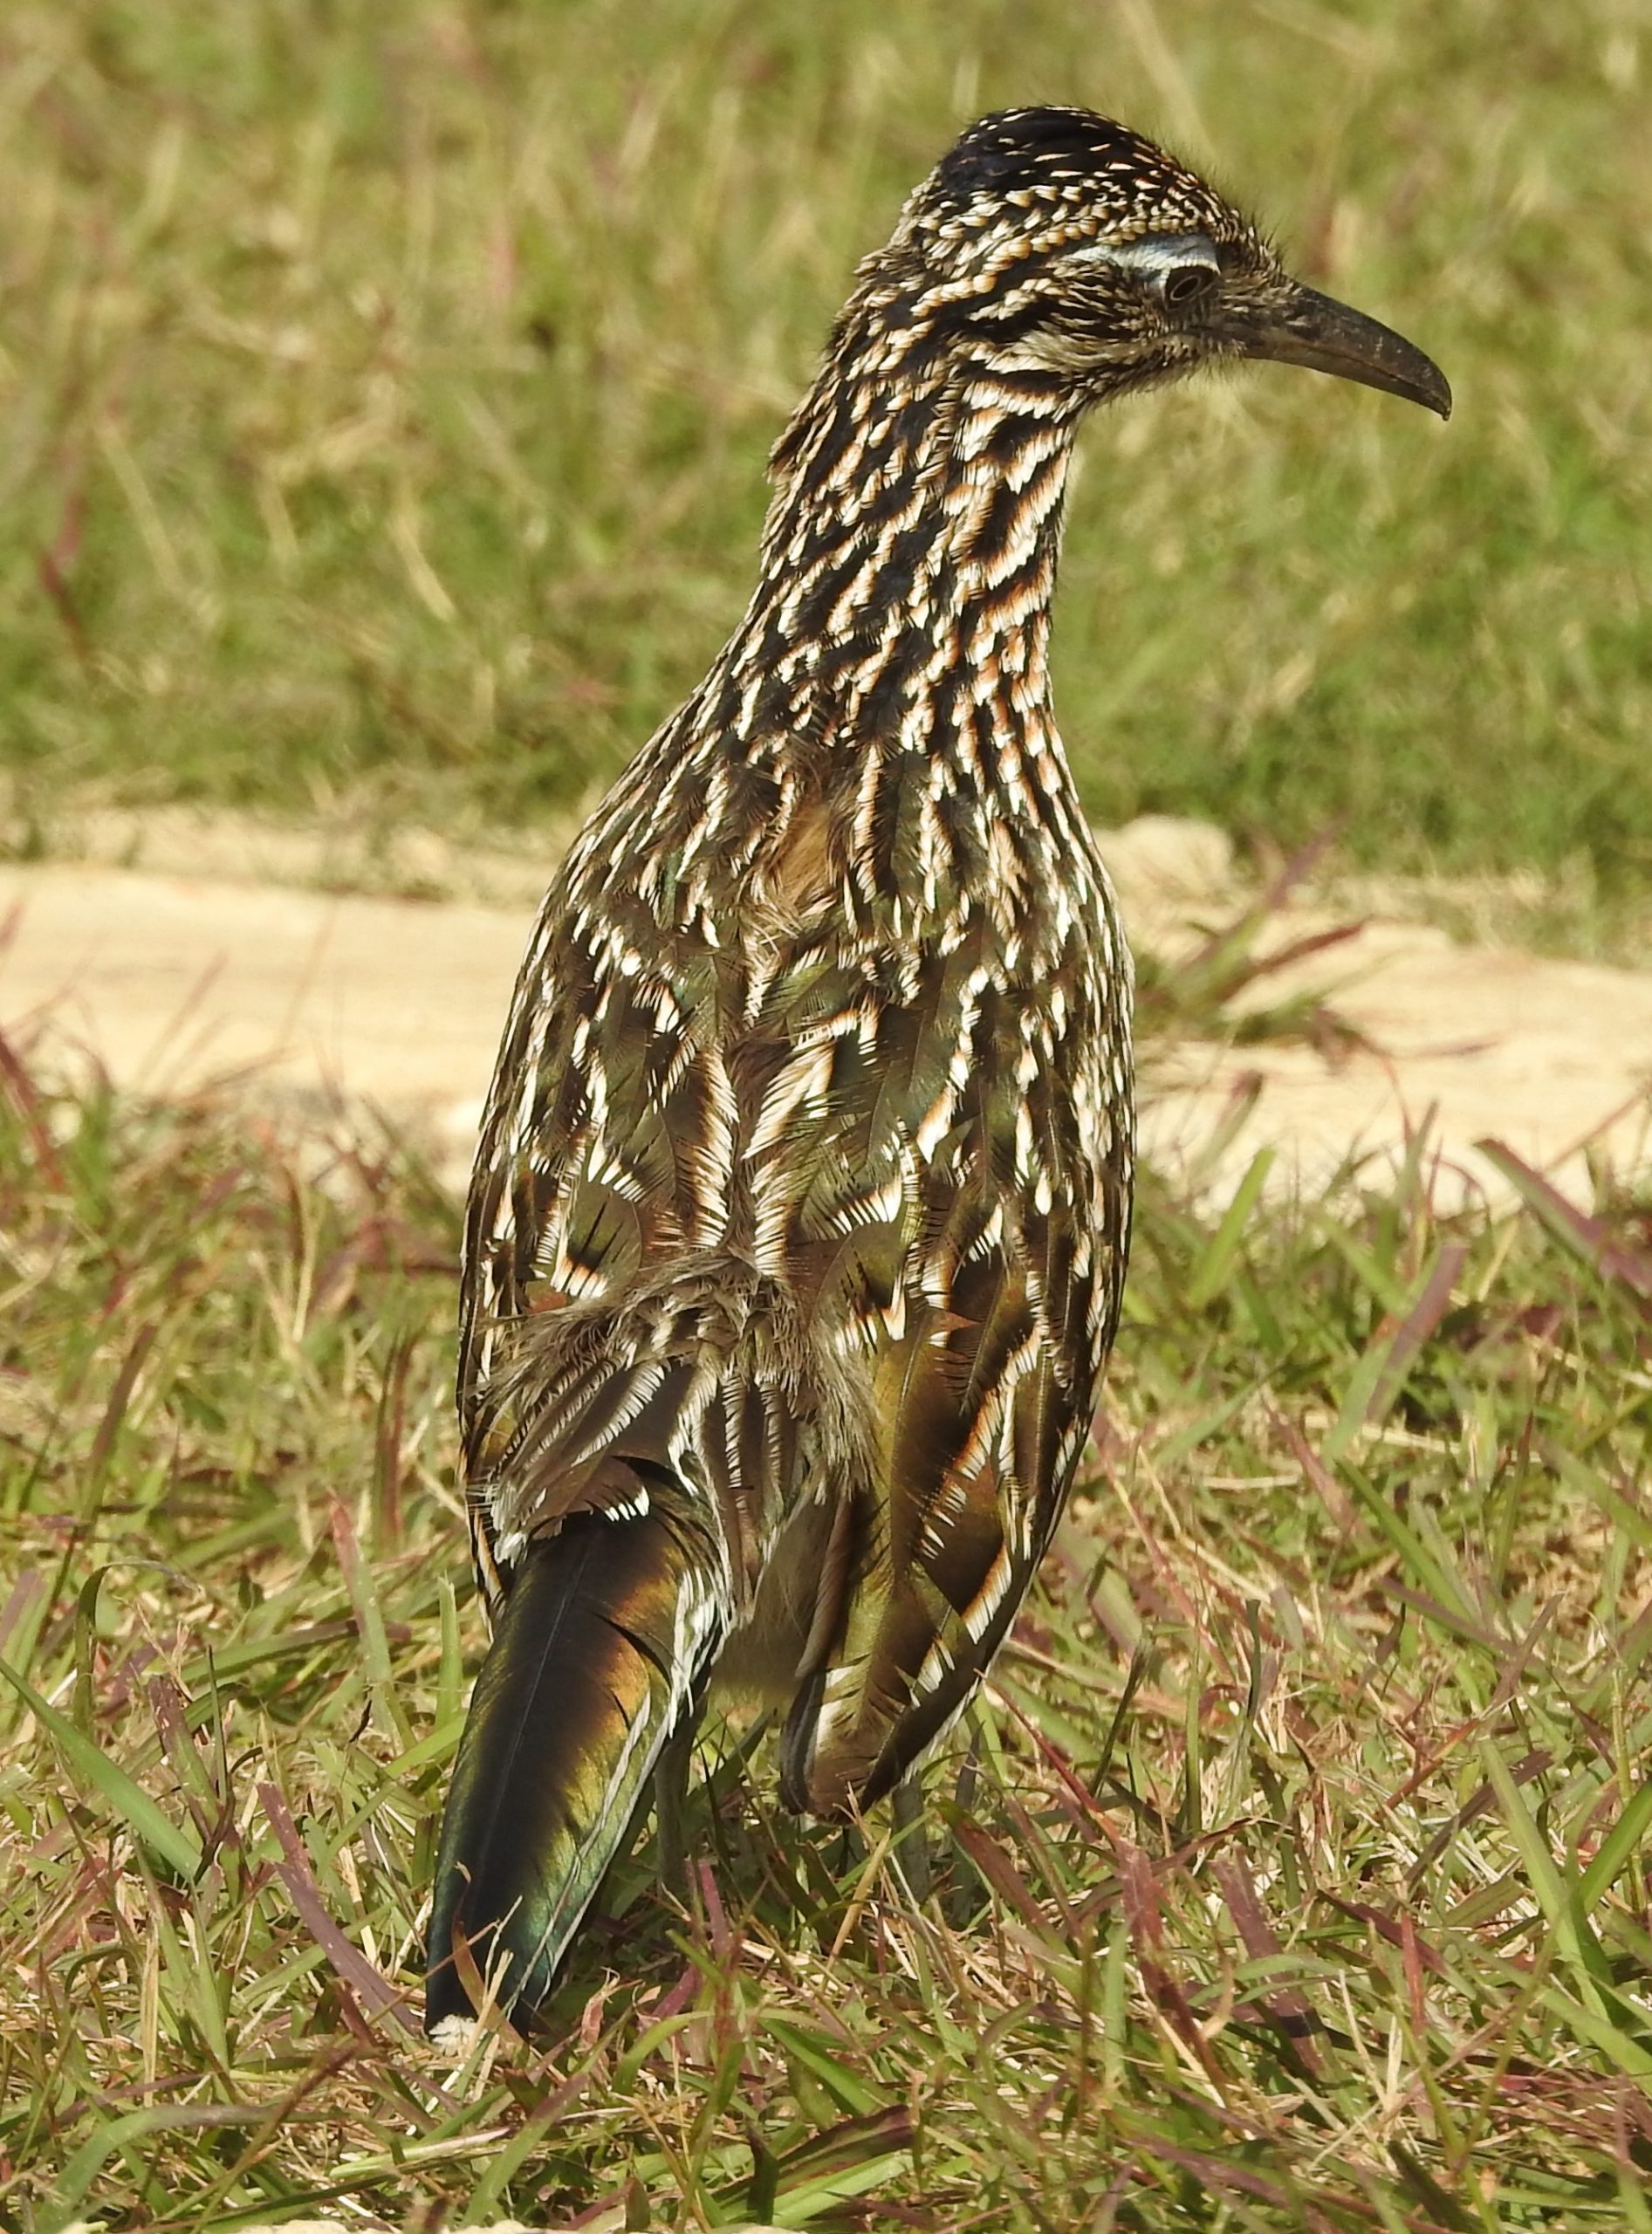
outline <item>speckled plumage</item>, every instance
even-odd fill
[[[1295,285],[1248,223],[1148,141],[1080,110],[1012,112],[973,127],[908,203],[890,243],[862,266],[816,380],[778,443],[757,590],[703,684],[644,748],[586,826],[547,894],[521,975],[485,1119],[468,1216],[459,1391],[477,1566],[499,1623],[449,1799],[432,1936],[431,2022],[470,2007],[449,1958],[455,1922],[505,1961],[500,1999],[541,1999],[665,1743],[716,1679],[783,1705],[782,1787],[792,1806],[831,1816],[886,1793],[963,1704],[1004,1633],[1055,1524],[1085,1441],[1118,1312],[1128,1240],[1132,1168],[1129,956],[1052,719],[1045,653],[1073,434],[1091,403],[1224,356],[1289,355],[1444,407],[1443,382],[1409,345]]]

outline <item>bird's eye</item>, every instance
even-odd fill
[[[1189,310],[1205,300],[1216,289],[1219,282],[1219,272],[1203,264],[1179,265],[1163,275],[1161,285],[1162,299],[1167,308],[1180,312]]]

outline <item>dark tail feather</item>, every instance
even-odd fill
[[[579,1513],[530,1547],[515,1576],[471,1702],[444,1813],[428,1946],[427,2028],[473,2011],[452,1957],[456,1926],[470,1942],[476,1965],[504,2008],[542,2001],[640,1800],[660,1750],[696,1697],[702,1675],[726,1627],[723,1593],[703,1538],[656,1497],[641,1518]]]

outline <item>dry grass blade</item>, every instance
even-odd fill
[[[278,1791],[270,1784],[257,1786],[258,1799],[281,1847],[284,1858],[278,1873],[289,1890],[300,1918],[327,1954],[344,1983],[354,1988],[370,2017],[388,2015],[408,2033],[417,2036],[419,2025],[408,2009],[406,1991],[398,1992],[361,1955],[329,1915],[291,1817]]]

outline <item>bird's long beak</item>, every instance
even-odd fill
[[[1389,328],[1305,285],[1297,284],[1285,303],[1236,327],[1236,336],[1245,356],[1305,367],[1352,380],[1408,399],[1448,418],[1453,404],[1450,387],[1437,367],[1425,354]]]

